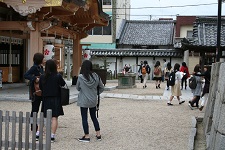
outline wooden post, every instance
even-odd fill
[[[33,122],[32,127],[32,150],[35,150],[36,148],[36,132],[37,118],[37,112],[33,112],[33,117],[32,118],[33,120],[32,124]]]
[[[30,123],[29,125],[30,121],[30,112],[26,112],[26,118],[25,122],[26,120],[25,126],[26,130],[25,128],[25,148],[26,150],[29,149],[29,133]],[[21,146],[22,148],[22,145]],[[19,147],[20,149],[20,146]]]
[[[46,127],[46,150],[51,150],[51,122],[52,116],[52,112],[49,108],[49,110],[47,110],[47,114]]]
[[[73,76],[78,76],[80,73],[80,69],[82,62],[82,48],[80,44],[80,39],[79,35],[76,35],[73,39],[73,69],[72,76],[75,77]]]
[[[6,111],[5,118],[5,143],[4,141],[5,150],[8,150],[9,146],[8,139],[9,141],[9,119],[10,121],[9,111]]]
[[[39,150],[43,149],[43,134],[44,120],[44,115],[42,111],[40,114],[39,128]]]
[[[15,150],[16,146],[15,133],[16,135],[16,113],[14,110],[12,113],[12,129],[11,127],[12,131],[12,135],[11,140],[12,138],[11,142],[12,140],[11,145],[11,149],[14,150]]]
[[[2,127],[3,117],[1,116],[3,116],[2,112],[3,113],[1,109],[0,111],[0,149],[2,146]]]
[[[30,50],[28,52],[28,68],[30,68],[33,64],[33,57],[36,52],[42,52],[42,48],[43,50],[42,46],[40,47],[41,42],[38,41],[42,39],[40,38],[41,36],[39,29],[39,23],[36,23],[35,29],[34,31],[30,31]]]
[[[22,147],[23,143],[22,141],[23,137],[23,112],[20,111],[19,114],[19,122],[18,133],[19,131],[18,138],[18,149],[21,150],[22,150],[23,146]]]

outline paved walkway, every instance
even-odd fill
[[[26,83],[15,83],[13,84],[3,84],[3,88],[1,89],[0,90],[0,100],[6,100],[25,101],[29,101],[28,96],[29,98],[28,89],[28,85],[27,87]],[[155,95],[141,94],[143,95],[130,94],[110,93],[103,92],[100,97],[113,98],[131,99],[136,100],[168,100],[171,94],[170,90],[166,90],[166,87],[165,89],[162,96]],[[77,91],[75,86],[73,84],[71,87],[71,81],[66,81],[68,86],[70,90],[70,103],[73,103],[77,101],[77,99],[78,91]],[[192,94],[190,89],[188,87],[187,90],[182,90],[182,94],[181,99],[184,100],[189,100],[192,98]],[[118,81],[116,80],[109,81],[106,85],[105,88],[106,91],[111,91],[115,89],[117,89],[116,88],[115,84],[111,84],[109,83],[114,83]]]

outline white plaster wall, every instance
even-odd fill
[[[188,65],[189,69],[189,72],[192,73],[193,72],[194,68],[197,64],[199,64],[200,57],[198,56],[189,56],[189,67]]]
[[[180,37],[182,38],[187,37],[187,31],[193,31],[193,26],[181,26],[180,31]]]
[[[131,70],[132,72],[136,72],[136,65],[137,67],[136,62],[136,57],[123,57],[122,62],[123,60],[123,64],[121,69],[120,67],[119,70],[122,70],[125,65],[126,64],[131,66]]]
[[[170,61],[169,57],[158,57],[157,56],[155,60],[153,60],[153,57],[121,57],[107,57],[107,62],[109,62],[110,63],[108,69],[109,67],[108,71],[111,70],[113,74],[117,69],[117,73],[122,71],[126,63],[128,65],[130,64],[132,72],[137,73],[139,68],[137,65],[136,59],[137,60],[139,65],[140,63],[140,61],[148,61],[148,63],[151,69],[150,79],[152,79],[153,75],[153,69],[156,61],[160,61],[160,62],[162,66],[164,62],[163,59],[165,58],[167,61],[168,62]],[[183,63],[183,58],[172,58],[171,61],[172,67],[173,67],[175,63],[179,63],[181,65],[182,61]],[[103,63],[102,59],[98,57],[99,58],[93,58],[91,59],[93,64],[99,64],[100,66],[104,64]],[[117,62],[117,66],[116,64]]]

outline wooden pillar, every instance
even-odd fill
[[[75,35],[77,36],[74,36],[73,41],[73,69],[72,74],[73,78],[75,76],[77,77],[80,73],[80,69],[82,62],[82,48],[80,43],[80,39],[79,35]]]
[[[35,53],[39,52],[43,53],[42,52],[43,41],[39,41],[42,39],[40,37],[41,35],[39,31],[39,23],[36,23],[35,30],[30,31],[30,49],[28,53],[28,68],[30,68],[33,64],[33,57]]]

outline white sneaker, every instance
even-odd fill
[[[193,106],[192,108],[191,104],[188,104],[188,106],[189,106],[191,110],[193,110]]]

